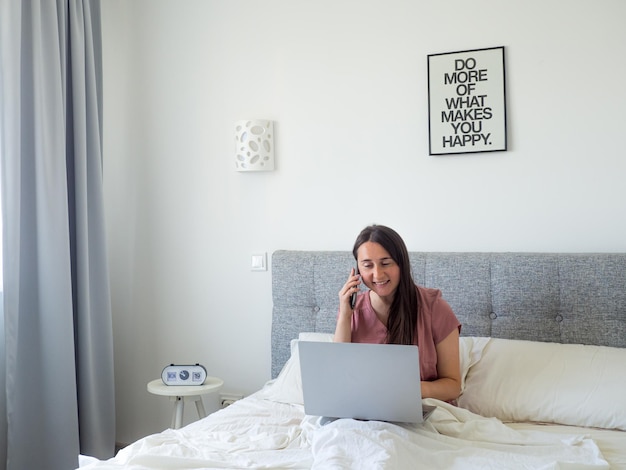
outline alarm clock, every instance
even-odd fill
[[[202,385],[206,379],[207,375],[205,367],[199,364],[191,365],[180,365],[170,364],[163,369],[162,374],[162,380],[165,385],[178,385],[176,386],[184,385]]]

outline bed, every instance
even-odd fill
[[[319,417],[304,415],[298,358],[299,340],[331,341],[337,309],[337,293],[354,263],[350,252],[279,250],[272,255],[272,378],[259,391],[188,426],[145,437],[121,450],[114,458],[104,462],[85,458],[80,470],[251,468],[499,468],[584,469],[626,467],[626,253],[411,253],[413,275],[418,284],[440,288],[463,325],[460,348],[463,388],[458,407],[429,398],[424,401],[438,407],[427,422],[417,425],[341,419],[325,425]]]

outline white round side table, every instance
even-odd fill
[[[182,421],[185,401],[193,401],[195,403],[199,418],[204,418],[206,414],[202,400],[202,395],[219,391],[223,385],[223,380],[216,377],[207,377],[202,385],[193,385],[185,386],[167,385],[163,383],[162,379],[157,379],[152,381],[147,384],[147,391],[155,395],[168,396],[174,403],[174,410],[171,425],[172,429],[179,429],[182,425]]]

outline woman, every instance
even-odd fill
[[[443,299],[439,290],[417,286],[413,280],[407,248],[401,237],[392,229],[379,225],[372,225],[365,228],[358,236],[353,249],[353,254],[357,262],[358,273],[353,268],[349,278],[339,293],[340,304],[334,340],[340,342],[352,342],[414,344],[419,347],[422,397],[439,399],[445,401],[454,401],[460,393],[459,336],[461,325],[447,302]],[[357,293],[361,279],[369,290],[358,293],[354,309],[351,303],[352,294]]]

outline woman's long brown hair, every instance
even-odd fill
[[[416,333],[418,309],[418,299],[416,286],[411,273],[411,267],[407,248],[399,234],[389,227],[378,225],[371,225],[362,230],[355,242],[353,250],[354,259],[358,261],[357,252],[359,247],[364,243],[370,241],[380,244],[390,255],[400,268],[400,281],[391,306],[389,312],[387,328],[387,343],[400,344],[416,344]]]

